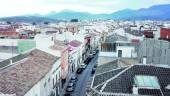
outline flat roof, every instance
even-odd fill
[[[135,83],[136,86],[139,87],[144,87],[145,88],[146,87],[147,88],[160,89],[160,85],[156,76],[152,76],[142,75],[136,75],[134,79]]]

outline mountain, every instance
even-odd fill
[[[144,20],[148,19],[153,20],[168,20],[166,19],[170,20],[170,9],[169,11],[170,7],[170,4],[165,4],[163,5],[158,5],[152,6],[148,8],[143,8],[136,10],[126,9],[122,10],[109,14],[92,14],[85,12],[77,12],[69,10],[64,10],[60,12],[56,13],[58,12],[52,12],[44,16],[46,17],[54,19],[70,19],[74,18],[83,19],[127,19],[140,20]]]
[[[169,13],[170,15],[170,9],[169,11],[170,7],[170,4],[165,4],[163,5],[157,5],[147,8],[143,8],[138,10],[134,10],[128,9],[123,10],[110,14],[110,17],[112,17],[112,19],[132,19],[137,20],[135,19],[140,20],[144,20],[148,19],[153,20],[170,20],[170,16]]]
[[[112,19],[129,19],[136,15],[136,12],[133,10],[129,9],[126,9],[122,10],[115,12],[109,15],[111,16],[108,16]]]
[[[77,12],[70,10],[64,10],[58,13],[56,12],[50,12],[50,13],[45,15],[45,17],[47,17],[53,19],[67,19],[65,20],[78,18],[81,19],[92,19],[91,15],[92,17],[92,14],[85,12]]]
[[[53,19],[45,17],[40,16],[36,16],[30,15],[31,16],[28,15],[26,16],[16,16],[8,17],[0,18],[0,21],[4,21],[17,22],[27,22],[31,23],[34,22],[38,23],[43,22],[55,22],[56,21],[57,23],[58,20]]]
[[[121,10],[113,13],[107,14],[93,14],[86,12],[78,12],[70,10],[64,10],[60,12],[57,12],[53,11],[45,15],[41,15],[37,14],[29,15],[20,16],[4,18],[0,18],[0,20],[15,21],[26,21],[30,22],[31,21],[38,22],[42,22],[46,21],[53,22],[57,20],[62,20],[78,19],[82,20],[80,19],[120,19],[137,20],[170,20],[170,4],[165,4],[161,5],[155,5],[148,8],[142,8],[137,10],[127,9]]]
[[[43,15],[37,13],[33,14],[28,14],[22,15],[28,17],[29,16],[42,17],[43,17]]]
[[[52,11],[54,12],[50,12],[50,13],[45,15],[45,17],[51,18],[54,19],[63,19],[68,20],[77,18],[80,19],[108,19],[109,17],[108,16],[110,15],[104,14],[93,14],[86,12],[78,12],[70,10],[64,10],[60,12],[57,12],[59,13]]]

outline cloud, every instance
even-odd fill
[[[1,0],[0,7],[0,16],[10,16],[26,14],[35,13],[45,14],[51,11],[58,11],[56,12],[66,9],[70,9],[70,10],[86,12],[97,13],[110,13],[119,10],[126,9],[124,8],[136,9],[143,8],[158,4],[165,4],[170,3],[170,0]]]

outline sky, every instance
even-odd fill
[[[104,13],[111,13],[120,10],[128,8],[130,9],[134,9],[145,8],[149,7],[153,5],[164,4],[170,4],[170,0],[0,0],[0,17],[7,16],[13,16],[29,14],[33,14],[37,13],[43,15],[53,11],[59,12],[65,9],[81,12],[87,12],[95,14]]]

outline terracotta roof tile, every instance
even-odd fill
[[[73,47],[77,47],[81,45],[82,43],[81,42],[76,40],[71,40],[73,41],[69,42],[69,46],[70,45]]]
[[[0,35],[2,35],[5,36],[3,35],[8,36],[19,36],[19,33],[17,32],[0,32]]]
[[[18,96],[22,96],[27,92],[41,79],[48,73],[55,61],[56,61],[57,57],[54,56],[44,52],[37,49],[36,49],[28,53],[28,57],[14,65],[11,66],[0,70],[0,92],[4,93],[5,94],[11,94],[15,93]]]
[[[55,41],[54,45],[50,46],[51,49],[56,50],[61,50],[67,47],[68,47],[63,41],[55,40]]]

